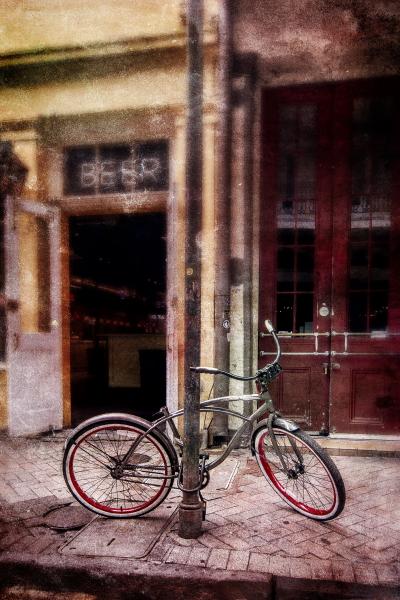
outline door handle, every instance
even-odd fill
[[[327,375],[329,371],[338,370],[341,368],[339,363],[333,362],[324,362],[326,363],[322,363],[323,370],[325,375]]]
[[[326,317],[330,315],[331,313],[330,309],[329,308],[325,302],[323,302],[320,307],[318,312],[321,317]]]

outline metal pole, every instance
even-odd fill
[[[183,466],[183,494],[179,512],[179,536],[190,539],[198,537],[201,532],[203,506],[198,491],[193,491],[199,486],[199,451],[200,447],[199,430],[200,419],[199,404],[199,378],[190,372],[189,367],[199,365],[200,355],[200,324],[201,261],[202,166],[202,117],[203,71],[202,39],[203,23],[203,11],[202,0],[187,0],[188,98],[188,114],[186,130],[186,203],[185,262],[186,270],[185,293],[185,384]]]
[[[228,338],[230,326],[230,217],[231,162],[230,157],[231,135],[231,113],[232,109],[231,88],[232,52],[232,0],[221,0],[219,5],[219,110],[218,147],[218,171],[217,194],[215,207],[216,223],[216,255],[215,310],[215,337],[214,366],[222,370],[229,371],[229,343]],[[228,440],[228,420],[227,415],[215,414],[210,427],[211,442],[215,445]],[[222,397],[229,395],[229,380],[222,376],[215,377],[214,397]]]

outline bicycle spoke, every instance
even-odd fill
[[[325,514],[330,515],[337,506],[337,496],[333,482],[328,469],[324,462],[299,435],[286,432],[273,432],[283,458],[286,469],[284,468],[271,439],[269,430],[265,429],[260,432],[259,441],[256,450],[256,457],[267,479],[280,495],[294,508],[300,512],[305,512],[310,517],[323,519]]]
[[[96,463],[100,464],[106,468],[110,469],[111,467],[108,465],[104,463],[90,453],[89,451],[82,447],[80,447],[80,451],[84,452],[93,459]]]
[[[69,483],[78,499],[84,498],[84,504],[96,512],[118,516],[141,514],[150,510],[163,499],[172,487],[172,469],[170,460],[164,448],[150,435],[141,440],[131,458],[130,468],[119,470],[118,464],[143,432],[129,425],[105,423],[103,428],[96,426],[91,434],[90,430],[70,448],[69,467],[66,472],[72,474]]]

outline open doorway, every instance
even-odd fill
[[[104,412],[131,412],[149,419],[166,401],[166,362],[165,339],[166,313],[166,214],[157,214],[70,217],[70,300],[71,332],[71,388],[72,424],[76,425],[85,418]]]

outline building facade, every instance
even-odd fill
[[[284,372],[274,390],[279,408],[312,432],[392,435],[399,431],[400,280],[396,258],[399,233],[399,138],[398,95],[400,11],[390,0],[373,7],[366,1],[254,2],[204,2],[204,156],[202,233],[201,364],[229,367],[234,372],[250,372],[267,362],[272,349],[262,321],[273,319],[282,337]],[[18,436],[71,426],[86,416],[107,410],[132,411],[149,417],[166,401],[172,407],[183,406],[184,317],[186,33],[185,4],[177,0],[109,3],[95,0],[84,5],[68,0],[61,8],[43,0],[1,9],[2,38],[0,61],[1,137],[28,170],[23,191],[7,198],[4,221],[6,330],[1,377],[1,427]],[[236,423],[220,422],[210,435],[225,437]],[[247,391],[240,382],[229,383],[231,394]],[[207,395],[213,380],[203,375],[202,394]],[[228,391],[224,382],[217,382],[216,390]]]
[[[258,66],[251,100],[247,100],[249,119],[238,126],[243,148],[251,130],[254,142],[248,145],[256,171],[257,190],[254,196],[254,297],[258,297],[258,328],[270,314],[282,334],[285,370],[276,388],[280,408],[312,431],[390,435],[399,431],[399,273],[397,264],[399,192],[399,120],[397,108],[399,97],[399,7],[393,2],[373,4],[363,0],[352,2],[272,2],[235,2],[233,21],[234,47],[238,57],[252,57]],[[259,353],[269,352],[268,338],[262,337],[258,347]],[[249,157],[244,156],[242,172],[244,178]]]

